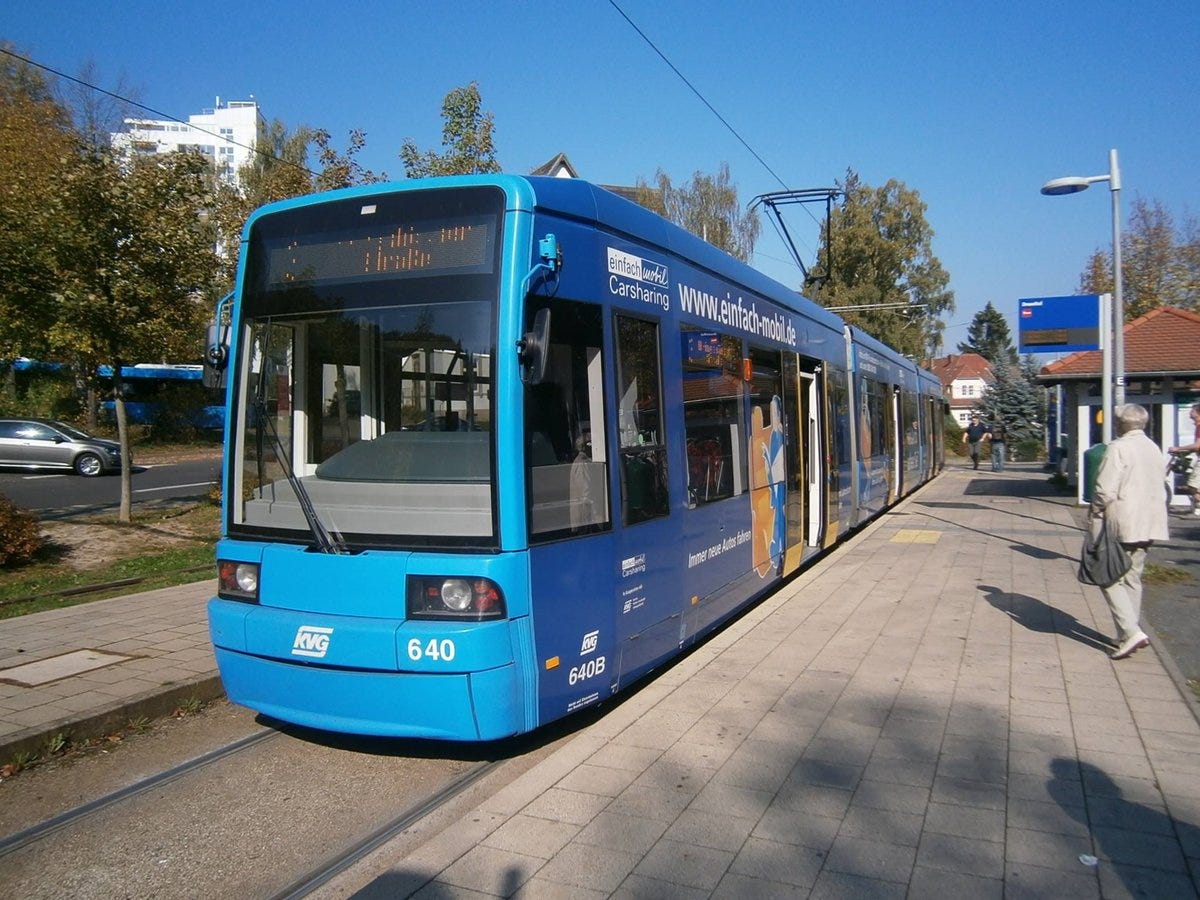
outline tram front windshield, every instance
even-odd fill
[[[471,188],[376,194],[294,208],[262,216],[250,228],[243,281],[231,452],[231,487],[239,502],[229,504],[231,534],[320,543],[323,530],[348,547],[487,546],[495,544],[492,362],[494,355],[503,194],[494,188]]]

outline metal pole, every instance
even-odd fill
[[[1114,342],[1111,326],[1113,319],[1113,294],[1105,293],[1100,296],[1101,313],[1102,369],[1102,443],[1110,443],[1113,435],[1113,372]]]
[[[1121,189],[1117,150],[1111,148],[1109,180],[1112,203],[1113,260],[1114,294],[1113,311],[1114,350],[1115,360],[1115,402],[1118,407],[1125,404],[1125,385],[1124,328],[1124,316],[1120,220],[1119,193]]]

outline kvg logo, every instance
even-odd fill
[[[294,655],[316,658],[324,658],[327,652],[334,628],[303,625],[298,628],[291,652]]]

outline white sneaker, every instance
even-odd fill
[[[1124,659],[1132,655],[1138,650],[1149,646],[1149,639],[1143,632],[1139,631],[1120,644],[1110,655],[1110,659],[1117,660]]]

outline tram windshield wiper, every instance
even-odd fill
[[[262,350],[263,361],[254,399],[256,437],[261,485],[263,466],[263,440],[264,432],[270,439],[272,448],[295,495],[301,511],[320,551],[329,554],[344,554],[348,552],[344,539],[336,529],[327,529],[321,520],[306,488],[296,474],[289,455],[278,433],[273,418],[268,413],[266,399],[266,387],[273,364],[269,356],[269,332]]]

